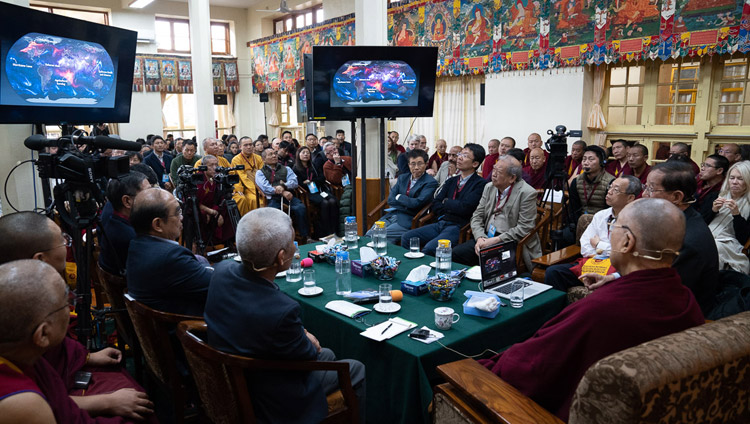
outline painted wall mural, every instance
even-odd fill
[[[192,74],[192,63],[189,58],[183,56],[163,55],[140,55],[136,55],[134,70],[133,91],[140,92],[144,90],[148,92],[193,93]],[[239,92],[239,85],[237,66],[237,58],[214,58],[212,61],[213,89],[215,93]]]
[[[441,76],[452,76],[502,72],[510,70],[545,69],[573,66],[606,64],[648,59],[662,60],[750,51],[750,0],[411,0],[404,0],[388,10],[388,41],[392,46],[438,46],[439,52],[436,73]],[[249,43],[253,58],[253,90],[260,92],[294,90],[294,82],[303,77],[301,54],[311,51],[312,45],[354,45],[354,15],[347,15],[308,29],[265,38]]]

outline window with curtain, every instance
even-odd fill
[[[195,95],[191,93],[162,93],[162,109],[163,131],[164,135],[170,133],[177,137],[189,138],[195,136],[196,120],[195,112],[196,110],[196,102]],[[227,93],[228,105],[214,105],[214,117],[219,136],[234,133],[235,129],[234,110],[233,111],[234,98],[233,93]]]

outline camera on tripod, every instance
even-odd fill
[[[568,178],[564,168],[565,160],[568,152],[567,147],[567,137],[582,137],[582,130],[572,130],[566,133],[567,129],[564,125],[559,125],[555,127],[555,131],[547,130],[547,134],[551,137],[546,141],[545,146],[550,153],[547,168],[547,173],[546,177],[547,181],[558,179],[564,180]]]
[[[225,186],[230,185],[232,186],[239,183],[240,179],[239,175],[235,174],[230,174],[230,172],[240,170],[244,170],[244,165],[238,165],[234,167],[216,167],[216,174],[214,178],[217,183]]]
[[[202,172],[206,171],[208,167],[204,166],[193,167],[189,165],[182,165],[178,168],[177,175],[177,184],[178,188],[188,186],[195,188],[200,183],[204,180]]]

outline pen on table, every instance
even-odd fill
[[[392,325],[392,321],[381,333],[381,335],[385,333]]]

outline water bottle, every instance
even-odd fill
[[[345,295],[350,294],[352,290],[351,285],[351,272],[349,254],[346,250],[341,252],[337,252],[335,265],[336,275],[336,295]]]
[[[356,216],[349,216],[345,218],[345,240],[348,250],[350,250],[358,248],[358,232],[356,220]]]
[[[451,265],[452,253],[451,244],[450,240],[442,239],[438,241],[438,245],[436,251],[436,274],[444,274],[449,275],[451,272]]]
[[[373,233],[373,241],[375,253],[379,256],[385,256],[387,253],[387,243],[385,223],[384,221],[376,221]]]
[[[297,282],[301,281],[301,258],[297,241],[294,242],[295,247],[295,251],[290,267],[286,273],[286,282]]]

